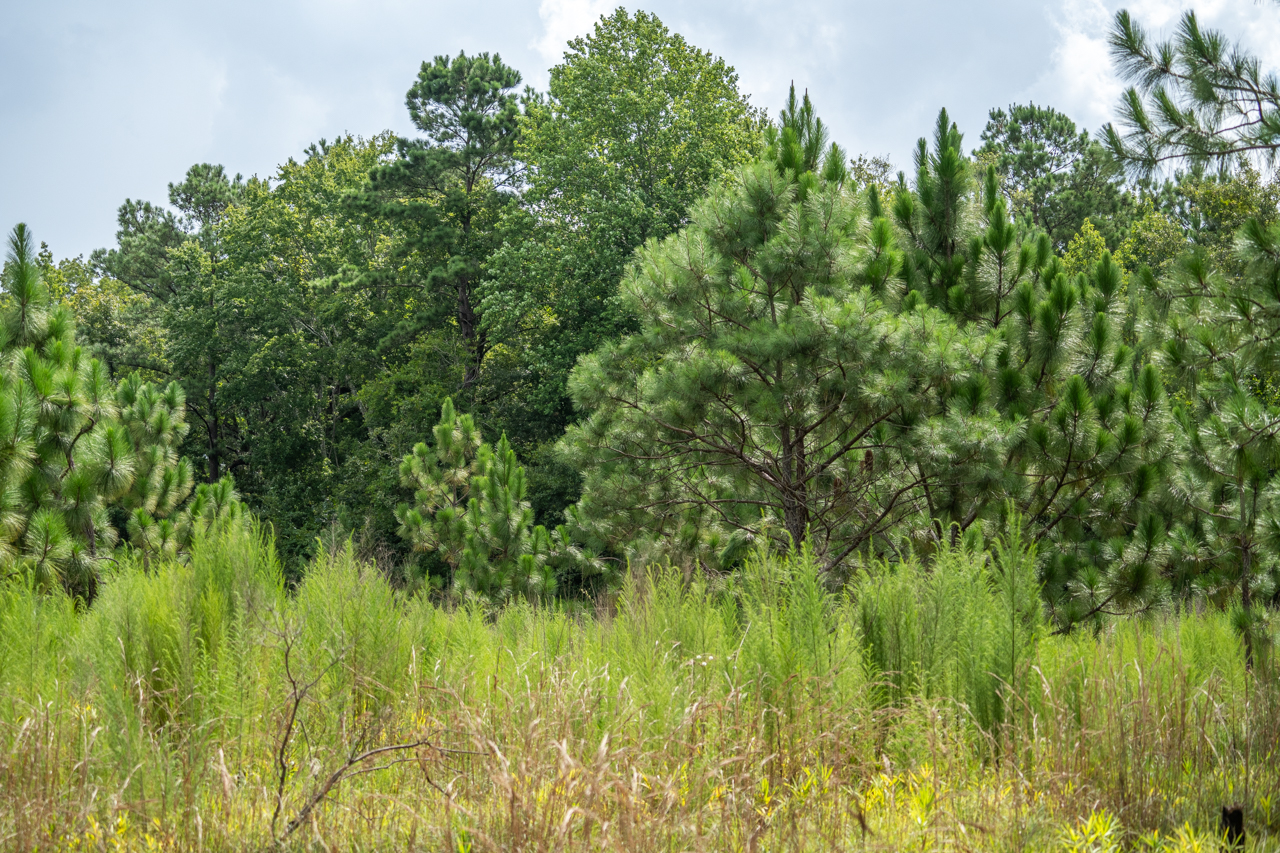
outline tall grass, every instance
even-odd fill
[[[1038,608],[1031,557],[1017,541],[985,554],[956,548],[928,564],[867,567],[846,590],[832,591],[812,558],[759,555],[733,578],[692,578],[659,567],[633,573],[622,592],[592,613],[524,604],[446,609],[396,590],[346,547],[322,552],[295,591],[286,592],[270,541],[261,530],[234,530],[197,546],[189,565],[121,566],[89,611],[17,583],[0,588],[0,842],[4,849],[171,849],[622,850],[1069,849],[1215,849],[1218,808],[1242,801],[1254,845],[1274,844],[1280,820],[1276,747],[1280,737],[1273,673],[1246,673],[1229,617],[1216,613],[1119,623],[1097,634],[1048,637]]]

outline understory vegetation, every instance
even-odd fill
[[[616,595],[574,608],[515,602],[495,610],[476,605],[447,609],[398,591],[347,543],[324,549],[293,594],[285,592],[278,558],[264,532],[236,528],[197,543],[189,562],[121,566],[85,614],[65,596],[9,584],[0,599],[0,821],[4,848],[60,850],[255,849],[436,850],[1053,850],[1217,850],[1220,805],[1243,803],[1259,851],[1279,831],[1280,695],[1270,657],[1246,671],[1229,617],[1213,610],[1118,622],[1095,635],[1050,636],[1036,598],[1033,555],[1017,540],[985,553],[948,549],[931,564],[872,565],[845,593],[826,590],[813,555],[755,556],[733,577],[685,579],[671,570],[638,574]]]

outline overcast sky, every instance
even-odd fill
[[[25,219],[60,258],[114,243],[115,210],[126,197],[166,201],[166,186],[195,162],[221,163],[233,172],[266,176],[314,141],[348,132],[367,136],[384,129],[412,133],[402,100],[422,61],[440,53],[495,51],[540,89],[568,41],[617,4],[616,0],[230,0],[217,3],[171,0],[48,0],[9,6],[0,38],[0,229]],[[695,45],[713,51],[734,65],[752,102],[776,115],[790,81],[808,89],[837,141],[853,153],[883,154],[905,167],[915,140],[929,132],[939,107],[947,107],[974,148],[990,107],[1029,101],[1055,106],[1092,131],[1111,118],[1120,88],[1106,55],[1105,32],[1115,10],[1125,5],[1150,29],[1167,33],[1185,7],[1195,8],[1203,24],[1219,27],[1262,54],[1269,68],[1280,68],[1280,6],[1248,0],[1132,0],[971,0],[845,0],[652,0],[642,5]]]

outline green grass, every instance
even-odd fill
[[[1223,803],[1244,803],[1252,850],[1274,849],[1280,829],[1280,709],[1272,670],[1246,674],[1228,615],[1212,611],[1121,622],[1095,634],[1050,637],[1035,605],[1030,563],[1016,546],[990,557],[956,550],[925,566],[870,567],[839,595],[828,592],[811,559],[758,556],[740,576],[684,582],[678,572],[637,572],[619,596],[588,608],[446,607],[398,592],[348,549],[320,555],[297,590],[286,592],[272,547],[260,531],[235,531],[198,547],[189,565],[121,566],[88,612],[15,583],[0,589],[0,849],[242,850],[267,848],[353,850],[1217,850],[1217,813]]]

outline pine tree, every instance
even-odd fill
[[[26,226],[19,224],[11,235],[4,279],[3,327],[0,331],[0,560],[41,584],[61,583],[74,594],[91,599],[103,563],[113,557],[124,526],[113,521],[113,514],[129,512],[150,519],[185,518],[178,510],[192,488],[191,465],[176,453],[186,429],[181,388],[172,384],[162,392],[133,378],[115,388],[101,362],[91,358],[76,344],[74,322],[66,307],[52,304]],[[218,520],[233,514],[226,500],[210,520]],[[134,536],[135,542],[146,550],[144,538]]]
[[[1061,251],[1089,217],[1100,230],[1109,247],[1116,249],[1131,219],[1132,198],[1123,189],[1123,169],[1110,158],[1105,148],[1085,131],[1079,131],[1072,120],[1053,108],[1014,104],[1006,110],[992,109],[981,137],[983,146],[973,153],[980,163],[996,166],[1001,189],[1015,218],[1047,233],[1056,250]]]
[[[413,124],[427,135],[423,140],[397,139],[397,160],[373,170],[369,187],[359,198],[359,206],[403,227],[405,234],[400,267],[410,279],[397,284],[420,287],[426,297],[417,315],[399,335],[440,324],[441,318],[451,316],[468,354],[461,387],[468,390],[475,385],[489,347],[488,334],[481,321],[477,289],[487,259],[500,244],[495,227],[499,213],[512,199],[521,170],[513,157],[521,112],[519,96],[513,91],[522,80],[519,73],[502,62],[500,56],[481,53],[471,58],[461,52],[456,58],[437,56],[431,63],[423,62],[417,79],[405,98]]]
[[[147,566],[159,559],[176,559],[188,552],[197,538],[224,524],[233,523],[243,516],[243,508],[231,478],[226,476],[214,483],[200,483],[192,494],[193,470],[188,459],[179,455],[182,439],[188,428],[184,418],[185,396],[177,383],[171,383],[163,390],[143,381],[137,372],[120,383],[117,394],[121,422],[128,431],[134,448],[136,461],[134,486],[118,504],[130,512],[126,526],[130,544],[140,551]]]
[[[967,328],[995,336],[995,369],[957,394],[975,408],[988,401],[997,409],[1011,437],[994,469],[957,468],[953,479],[930,492],[930,511],[940,536],[949,525],[961,533],[977,523],[998,532],[1007,501],[1026,519],[1030,536],[1038,546],[1046,596],[1061,627],[1108,613],[1150,607],[1162,598],[1159,562],[1164,530],[1150,509],[1170,453],[1168,413],[1157,368],[1135,348],[1137,313],[1128,301],[1121,271],[1106,251],[1083,272],[1071,275],[1054,253],[1048,235],[1012,222],[993,165],[979,180],[962,150],[962,136],[943,111],[939,116],[932,147],[919,140],[915,186],[899,188],[891,205],[906,253],[902,276],[905,286]]]
[[[1242,277],[1228,276],[1214,268],[1206,251],[1194,251],[1179,259],[1172,272],[1161,279],[1144,274],[1152,315],[1148,328],[1180,390],[1176,418],[1184,454],[1172,477],[1172,491],[1186,510],[1180,514],[1169,547],[1168,570],[1182,596],[1206,595],[1223,604],[1238,602],[1237,626],[1244,637],[1246,664],[1252,667],[1260,639],[1266,636],[1262,603],[1280,604],[1280,434],[1280,408],[1266,378],[1276,375],[1280,352],[1275,342],[1280,331],[1280,227],[1250,220],[1241,231],[1236,249],[1247,273]]]
[[[896,554],[929,529],[928,491],[979,456],[992,466],[1004,441],[984,408],[949,407],[953,391],[982,376],[993,353],[985,333],[967,334],[942,313],[915,300],[901,301],[893,282],[902,262],[883,216],[868,225],[841,148],[831,145],[808,97],[797,99],[794,90],[762,161],[741,169],[695,208],[687,228],[641,250],[623,282],[623,297],[641,330],[580,360],[569,386],[586,419],[569,430],[562,447],[586,478],[577,518],[600,544],[637,557],[676,559],[687,567],[731,568],[755,542],[785,549],[809,544],[832,571],[856,553]]]
[[[1272,163],[1280,146],[1280,86],[1274,73],[1264,73],[1258,58],[1232,42],[1220,31],[1202,29],[1193,11],[1185,12],[1173,39],[1153,44],[1126,9],[1117,13],[1110,38],[1111,52],[1123,75],[1136,84],[1125,91],[1120,107],[1120,129],[1108,124],[1103,131],[1109,149],[1140,175],[1150,175],[1160,164],[1173,161],[1227,168],[1242,154],[1256,155]]]
[[[551,533],[541,525],[533,526],[525,473],[504,434],[495,448],[483,441],[470,415],[457,415],[451,399],[445,399],[440,421],[433,430],[434,447],[420,442],[400,465],[401,483],[415,489],[414,504],[401,504],[396,511],[400,535],[411,542],[417,551],[437,552],[452,571],[452,589],[463,594],[479,594],[497,602],[516,596],[537,600],[555,593],[558,577],[571,569],[589,574],[596,561],[574,544],[563,526]]]

